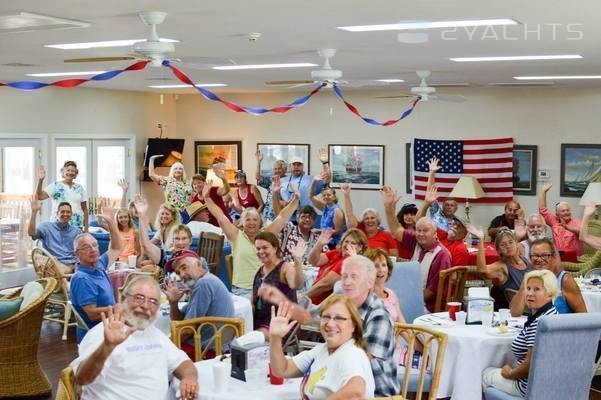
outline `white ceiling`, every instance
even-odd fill
[[[334,47],[339,51],[332,61],[333,68],[342,70],[346,80],[396,78],[407,80],[405,84],[395,84],[388,87],[391,91],[400,92],[417,83],[415,69],[432,69],[431,83],[468,83],[473,86],[514,82],[514,75],[533,75],[600,74],[601,7],[595,0],[508,0],[504,1],[396,0],[311,0],[299,1],[277,0],[238,1],[216,0],[180,0],[158,1],[21,0],[0,2],[0,14],[17,11],[25,11],[90,22],[92,26],[84,28],[0,34],[0,81],[35,80],[49,82],[62,78],[30,78],[25,73],[77,70],[110,70],[123,68],[134,61],[80,64],[63,64],[65,58],[128,55],[129,48],[77,50],[60,50],[42,47],[47,44],[140,38],[148,36],[148,27],[139,20],[137,12],[143,10],[160,10],[168,13],[166,21],[157,28],[160,36],[179,40],[174,56],[190,62],[203,57],[230,58],[240,64],[278,62],[321,62],[315,50],[324,47]],[[486,18],[515,18],[524,24],[517,27],[469,28],[472,35],[462,28],[456,31],[429,30],[427,43],[411,44],[398,42],[398,31],[354,33],[337,30],[337,26],[389,23],[412,20],[483,19]],[[196,82],[216,82],[229,84],[228,88],[215,88],[211,90],[244,92],[287,89],[264,86],[264,80],[309,80],[311,68],[275,70],[233,71],[197,70],[181,66],[182,70]],[[146,87],[150,84],[178,83],[167,68],[147,68],[143,71],[126,73],[109,81],[90,83],[85,86],[120,90],[160,91]],[[478,63],[457,63],[449,61],[449,57],[532,55],[543,54],[580,54],[585,58],[578,60]],[[556,82],[563,86],[601,86],[601,80]],[[261,32],[263,37],[251,43],[245,35],[250,32]],[[9,63],[33,64],[33,67],[5,66]]]

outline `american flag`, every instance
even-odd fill
[[[442,167],[436,174],[436,183],[440,198],[447,197],[461,175],[469,175],[474,177],[478,180],[484,191],[486,196],[480,199],[470,199],[470,202],[491,203],[503,203],[513,199],[512,163],[513,159],[513,138],[503,138],[501,139],[467,140],[436,140],[414,139],[412,148],[413,166],[413,181],[414,195],[416,199],[424,199],[428,177],[428,160],[435,156],[439,158],[439,163]]]

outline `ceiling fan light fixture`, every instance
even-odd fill
[[[463,27],[486,26],[511,25],[518,25],[522,23],[516,19],[508,18],[499,18],[497,19],[461,20],[433,21],[402,22],[393,24],[364,25],[354,26],[345,26],[337,27],[337,29],[353,32],[389,31],[390,30],[416,30],[425,29],[444,28]]]
[[[147,39],[128,39],[124,40],[103,41],[95,42],[88,42],[76,43],[58,44],[44,45],[44,47],[61,49],[64,50],[89,49],[94,48],[121,47],[131,46],[139,42],[143,42]],[[163,43],[178,43],[179,40],[170,39],[166,38],[160,38],[159,41]]]
[[[400,83],[405,82],[405,81],[401,79],[392,78],[390,79],[379,79],[375,80],[378,82],[391,83]]]

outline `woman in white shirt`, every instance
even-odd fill
[[[317,400],[326,399],[358,399],[373,398],[375,385],[369,360],[365,348],[362,329],[362,322],[357,310],[349,297],[342,295],[332,295],[320,305],[320,331],[326,342],[289,359],[285,357],[282,347],[282,339],[297,321],[290,322],[290,303],[281,303],[276,314],[273,306],[269,331],[270,335],[270,362],[272,373],[278,376],[287,378],[296,377],[303,377],[300,388],[303,399]]]

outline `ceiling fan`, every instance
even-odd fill
[[[336,53],[336,49],[330,48],[324,48],[317,51],[318,55],[325,59],[321,69],[311,71],[311,76],[312,80],[292,80],[270,81],[266,81],[264,85],[273,86],[285,86],[290,89],[324,82],[330,87],[335,83],[340,85],[356,87],[370,85],[376,86],[385,85],[388,83],[369,80],[351,80],[353,81],[339,80],[342,78],[343,74],[341,70],[336,70],[331,67],[330,61]]]
[[[190,57],[190,62],[183,63],[180,59],[170,57],[175,51],[175,47],[173,43],[165,42],[160,41],[157,31],[157,26],[164,22],[168,13],[159,11],[142,11],[137,14],[144,23],[150,27],[150,33],[148,39],[134,43],[131,49],[131,54],[119,56],[97,57],[93,57],[69,59],[64,60],[65,63],[75,63],[104,62],[130,60],[146,60],[150,61],[150,65],[156,67],[161,66],[163,61],[167,59],[171,62],[177,62],[185,65],[190,68],[197,69],[207,69],[215,65],[231,63],[233,61],[207,57]]]
[[[404,94],[392,96],[380,96],[375,98],[400,98],[420,96],[422,101],[436,100],[452,102],[465,102],[466,98],[461,95],[452,95],[436,94],[436,88],[427,85],[426,79],[431,75],[431,70],[419,70],[415,72],[421,80],[420,85],[411,87],[411,94]]]

